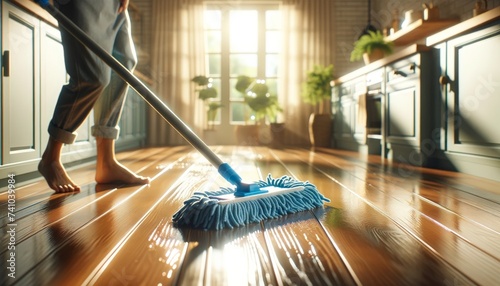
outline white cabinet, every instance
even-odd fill
[[[9,173],[24,174],[36,171],[36,167],[48,140],[47,128],[62,86],[66,83],[68,78],[65,70],[63,49],[59,30],[25,11],[7,2],[2,1],[2,63],[3,71],[2,78],[1,135],[0,179],[5,178]],[[65,146],[63,153],[63,162],[71,162],[95,155],[95,144],[90,137],[90,116],[78,130],[77,143],[70,146]]]
[[[39,21],[3,1],[2,26],[3,63],[2,102],[2,165],[38,158],[40,153],[40,121],[39,56],[40,49],[39,32]]]

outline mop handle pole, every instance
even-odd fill
[[[192,130],[189,126],[188,126],[160,99],[141,81],[111,55],[93,40],[69,19],[46,0],[36,0],[42,7],[58,20],[59,24],[85,46],[93,52],[109,66],[124,80],[155,110],[183,137],[209,161],[213,165],[218,169],[224,163]],[[224,172],[228,172],[226,166]]]

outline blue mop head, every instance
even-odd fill
[[[173,222],[176,227],[183,227],[218,230],[225,228],[233,228],[242,226],[251,223],[256,223],[266,219],[277,218],[284,215],[312,209],[318,207],[322,207],[324,202],[329,202],[330,200],[319,193],[316,187],[312,184],[308,182],[300,182],[289,176],[284,176],[280,178],[273,178],[269,175],[265,181],[261,180],[255,183],[261,188],[270,186],[284,188],[304,187],[303,191],[298,191],[269,196],[246,201],[223,204],[219,204],[220,200],[213,197],[235,193],[235,188],[221,188],[220,190],[211,192],[195,192],[191,198],[185,201],[183,207],[173,215]]]

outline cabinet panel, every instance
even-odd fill
[[[342,113],[342,132],[344,136],[348,136],[348,137],[352,136],[355,132],[355,120],[354,120],[356,113],[356,105],[355,101],[350,98],[341,101],[342,105],[341,109]]]
[[[392,137],[392,136],[401,137],[414,137],[416,134],[415,129],[416,117],[415,106],[416,92],[415,88],[410,88],[393,92],[387,94],[388,113],[388,129],[387,136]]]
[[[498,53],[498,47],[500,47],[500,34],[465,46],[458,49],[458,79],[465,79],[458,82],[458,89],[459,93],[458,102],[458,107],[462,120],[464,124],[458,125],[458,142],[472,144],[500,144],[500,134],[498,127],[500,120],[500,112],[498,112],[500,105],[500,76],[498,73],[498,66],[500,66],[500,53]]]
[[[3,2],[2,23],[2,37],[4,54],[9,53],[9,63],[10,68],[7,75],[4,70],[3,83],[3,102],[2,106],[3,114],[2,126],[3,136],[3,159],[1,163],[5,164],[37,158],[40,153],[39,110],[39,80],[38,63],[39,59],[38,20],[19,10]]]
[[[498,69],[500,65],[500,55],[497,50],[500,45],[500,24],[456,39],[448,43],[448,69],[450,78],[452,82],[448,95],[448,150],[451,151],[500,158],[500,134],[498,127],[500,120],[500,113],[498,108],[500,104],[500,75]]]

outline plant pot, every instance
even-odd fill
[[[235,130],[236,134],[237,143],[240,145],[249,146],[254,146],[259,145],[259,125],[238,125]]]
[[[203,130],[203,138],[204,142],[208,145],[213,145],[217,144],[217,134],[215,130],[209,129],[205,129],[207,130]]]
[[[271,123],[270,126],[270,131],[272,140],[271,143],[271,147],[278,148],[284,146],[285,140],[284,142],[285,134],[285,124],[283,123]]]
[[[370,54],[366,53],[363,54],[363,58],[365,65],[367,65],[377,60],[382,59],[385,55],[383,50],[379,49],[374,49]]]
[[[310,142],[312,147],[331,147],[332,123],[331,114],[318,114],[312,113],[309,119],[309,132]]]

